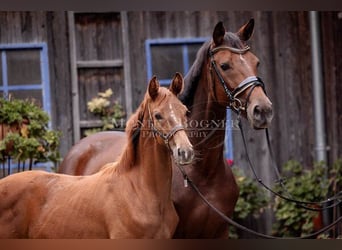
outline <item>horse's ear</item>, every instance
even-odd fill
[[[184,80],[182,75],[178,72],[176,72],[176,73],[169,88],[169,89],[173,94],[177,96],[178,94],[182,92],[184,84]]]
[[[223,22],[218,22],[220,23],[217,23],[214,29],[213,34],[213,40],[216,46],[218,46],[222,44],[224,39],[225,31],[226,33],[224,26],[223,27]]]
[[[254,20],[253,18],[249,20],[249,22],[242,26],[237,33],[238,37],[243,41],[248,41],[251,37],[253,33],[254,29]]]
[[[156,76],[153,76],[149,83],[148,90],[149,95],[153,101],[154,99],[155,101],[155,99],[158,95],[159,87],[160,85],[158,81]]]

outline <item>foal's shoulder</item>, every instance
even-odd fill
[[[30,171],[26,171],[15,173],[5,177],[6,178],[1,179],[1,182],[7,181],[22,180],[20,181],[30,180],[48,174],[48,172],[40,170],[34,170]]]

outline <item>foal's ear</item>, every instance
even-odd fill
[[[217,23],[214,29],[213,34],[213,40],[216,46],[218,46],[222,44],[224,39],[225,32],[226,32],[222,21],[218,22],[220,23]]]
[[[178,72],[176,72],[175,76],[174,76],[171,84],[169,88],[169,89],[173,94],[177,96],[178,94],[182,92],[184,84],[184,80],[182,75]]]
[[[249,20],[249,22],[242,26],[237,33],[238,37],[243,41],[248,41],[251,37],[253,33],[254,29],[254,20],[253,18]]]
[[[155,101],[155,99],[158,95],[158,93],[160,85],[158,81],[156,76],[153,76],[149,83],[148,90],[149,95],[153,101],[154,99]]]

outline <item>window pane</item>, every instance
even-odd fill
[[[182,54],[182,45],[154,45],[151,47],[152,61],[152,75],[156,74],[159,79],[169,79],[173,77],[176,72],[183,72],[184,70]]]
[[[188,47],[188,51],[189,65],[192,65],[196,58],[196,55],[198,51],[202,45],[202,44],[198,43],[200,44],[189,44]]]
[[[26,100],[26,99],[30,100],[34,99],[35,102],[38,106],[43,108],[42,93],[42,91],[40,90],[20,90],[16,91],[10,91],[9,94],[10,95],[16,99],[19,99]]]
[[[8,85],[18,85],[37,84],[41,83],[40,55],[40,50],[29,49],[31,50],[12,50],[6,52],[8,73]]]

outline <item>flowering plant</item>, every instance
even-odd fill
[[[86,136],[96,132],[110,130],[115,129],[117,124],[117,120],[123,118],[125,114],[122,107],[118,101],[111,102],[111,98],[113,94],[113,90],[109,88],[104,92],[99,92],[96,97],[92,98],[87,104],[87,107],[90,112],[99,117],[100,117],[102,126],[101,128],[89,129],[85,131]]]

